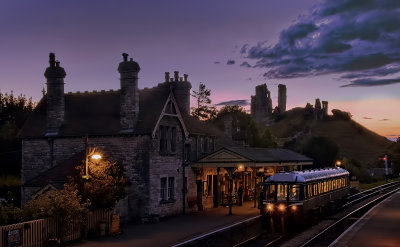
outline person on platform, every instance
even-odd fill
[[[243,188],[241,184],[240,187],[238,189],[239,205],[240,206],[242,206],[243,196]]]

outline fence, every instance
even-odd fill
[[[58,231],[58,226],[54,220],[50,219],[41,219],[37,220],[29,221],[10,225],[0,226],[0,247],[15,246],[15,245],[23,247],[39,247],[46,246],[47,239],[53,238]],[[106,227],[106,232],[108,232],[111,222],[110,218],[111,214],[110,211],[105,211],[99,210],[88,214],[88,230],[97,230],[100,223],[105,219]],[[83,226],[77,223],[70,226],[65,237],[62,240],[66,242],[81,239],[83,236]],[[10,244],[10,241],[14,243],[16,244]]]

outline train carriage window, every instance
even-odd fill
[[[318,190],[319,194],[322,194],[323,190],[322,186],[322,182],[319,182],[318,185]]]
[[[318,190],[317,185],[316,183],[314,184],[313,185],[313,194],[314,196],[318,195],[318,191],[317,188]]]
[[[276,185],[270,184],[269,186],[268,184],[267,191],[267,199],[270,200],[276,200]]]
[[[289,196],[289,200],[292,201],[299,201],[300,199],[300,185],[296,184],[297,185],[290,185]]]
[[[323,185],[324,189],[323,192],[326,193],[327,191],[327,182],[325,181],[324,180]]]
[[[277,187],[277,200],[280,201],[286,200],[287,198],[288,185],[284,184],[278,184]]]

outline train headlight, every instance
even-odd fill
[[[297,205],[293,205],[292,208],[293,211],[296,211],[297,209]]]
[[[273,211],[274,207],[274,205],[270,203],[268,204],[267,205],[267,210],[269,211]]]
[[[279,204],[278,209],[281,211],[285,211],[285,205],[283,204]]]

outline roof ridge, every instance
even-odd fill
[[[86,95],[101,94],[113,92],[119,92],[120,90],[121,89],[113,90],[115,89],[104,90],[105,89],[98,91],[99,90],[87,91],[83,91],[67,92],[67,95]]]

